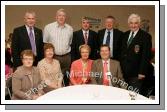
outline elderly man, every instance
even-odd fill
[[[20,58],[20,54],[23,50],[27,50],[28,49],[32,50],[35,56],[34,66],[35,65],[37,65],[38,61],[40,61],[43,57],[43,41],[42,30],[36,27],[35,26],[36,20],[36,16],[35,12],[26,12],[24,18],[25,25],[19,27],[14,29],[12,41],[12,50],[13,64],[14,68],[18,67],[18,66],[22,65],[21,59]]]
[[[137,88],[139,90],[139,94],[140,92],[142,83],[147,74],[148,70],[148,67],[151,55],[151,49],[152,45],[151,40],[151,35],[144,31],[140,29],[140,16],[137,14],[131,14],[128,19],[128,23],[129,27],[130,30],[124,33],[124,37],[122,42],[121,55],[121,65],[123,72],[125,81],[131,86],[133,86],[133,88]]]
[[[121,45],[122,37],[123,32],[119,30],[114,28],[115,18],[116,17],[111,16],[107,16],[105,19],[105,28],[101,30],[98,31],[98,47],[99,49],[102,44],[106,44],[110,47],[111,51],[110,50],[111,55],[110,53],[110,58],[112,58],[118,60],[119,60],[120,53],[120,49]]]
[[[71,50],[71,46],[73,34],[73,28],[69,25],[66,22],[66,14],[64,9],[59,9],[56,13],[56,21],[45,26],[44,31],[44,43],[52,43],[54,45],[55,49],[55,57],[58,61],[59,60],[62,71],[64,75],[64,82],[67,87],[69,81],[68,79],[68,75],[70,74],[67,74],[70,68],[71,60],[71,53],[70,55]]]
[[[73,36],[72,47],[72,61],[76,60],[80,58],[79,46],[85,44],[89,45],[91,48],[90,59],[96,59],[96,54],[97,50],[96,46],[97,34],[95,31],[91,30],[90,29],[90,23],[88,19],[89,18],[83,17],[82,20],[82,29],[79,30],[74,32]]]
[[[111,59],[110,58],[110,48],[109,46],[105,44],[100,47],[100,53],[101,59],[96,60],[93,62],[92,69],[91,80],[93,84],[97,84],[109,86],[124,88],[124,89],[127,88],[127,84],[128,83],[124,82],[123,75],[121,70],[120,63],[118,61]]]

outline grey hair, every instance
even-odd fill
[[[130,15],[128,19],[128,23],[130,23],[131,19],[136,18],[140,24],[141,20],[141,19],[139,15],[138,14],[134,14],[134,13]]]
[[[58,13],[62,12],[66,15],[65,9],[64,9],[60,8],[62,9],[57,10],[56,15],[57,17]]]
[[[28,14],[32,14],[35,18],[36,17],[36,13],[33,11],[27,11],[24,16],[25,18]]]

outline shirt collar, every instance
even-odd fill
[[[136,35],[139,30],[139,29],[135,31],[134,32],[134,37]],[[131,36],[132,35],[132,31],[130,31]]]
[[[87,33],[88,34],[89,34],[89,30],[85,31],[85,30],[82,29],[83,34],[85,34],[86,31]]]
[[[26,25],[25,26],[28,31],[30,30],[30,27]],[[34,27],[32,27],[32,30],[34,30]]]
[[[108,31],[113,32],[113,28],[110,30],[106,29],[105,33],[106,32],[107,34]]]
[[[109,58],[107,61],[108,65],[110,61],[110,60]],[[102,62],[104,63],[105,62],[102,58]]]
[[[61,28],[65,28],[66,27],[66,23],[65,22],[64,26],[60,26],[56,20],[55,24],[56,22],[56,27]]]

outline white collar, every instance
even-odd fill
[[[110,30],[106,29],[105,33],[106,31],[106,34],[109,30],[109,32],[113,32],[113,28]]]
[[[60,26],[57,21],[54,23],[56,23],[56,27],[65,28],[66,27],[66,23],[65,22],[63,26]]]
[[[138,28],[138,30],[134,31],[134,36],[136,35],[139,30]],[[130,31],[130,34],[131,36],[133,31]]]
[[[87,31],[82,29],[83,34],[85,34],[86,31],[87,33],[88,34],[89,34],[89,30],[87,30]]]
[[[110,60],[109,58],[107,61],[108,65],[110,61]],[[103,64],[104,62],[106,61],[102,59]]]
[[[30,28],[28,25],[25,25],[26,28],[29,32]],[[34,27],[32,27],[32,30],[34,30]]]

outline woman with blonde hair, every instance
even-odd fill
[[[81,45],[79,48],[80,54],[81,54],[81,58],[73,62],[71,66],[70,77],[70,83],[71,85],[86,84],[90,83],[90,73],[92,65],[92,60],[89,59],[89,55],[91,51],[90,47],[88,45],[84,44],[85,45]]]

